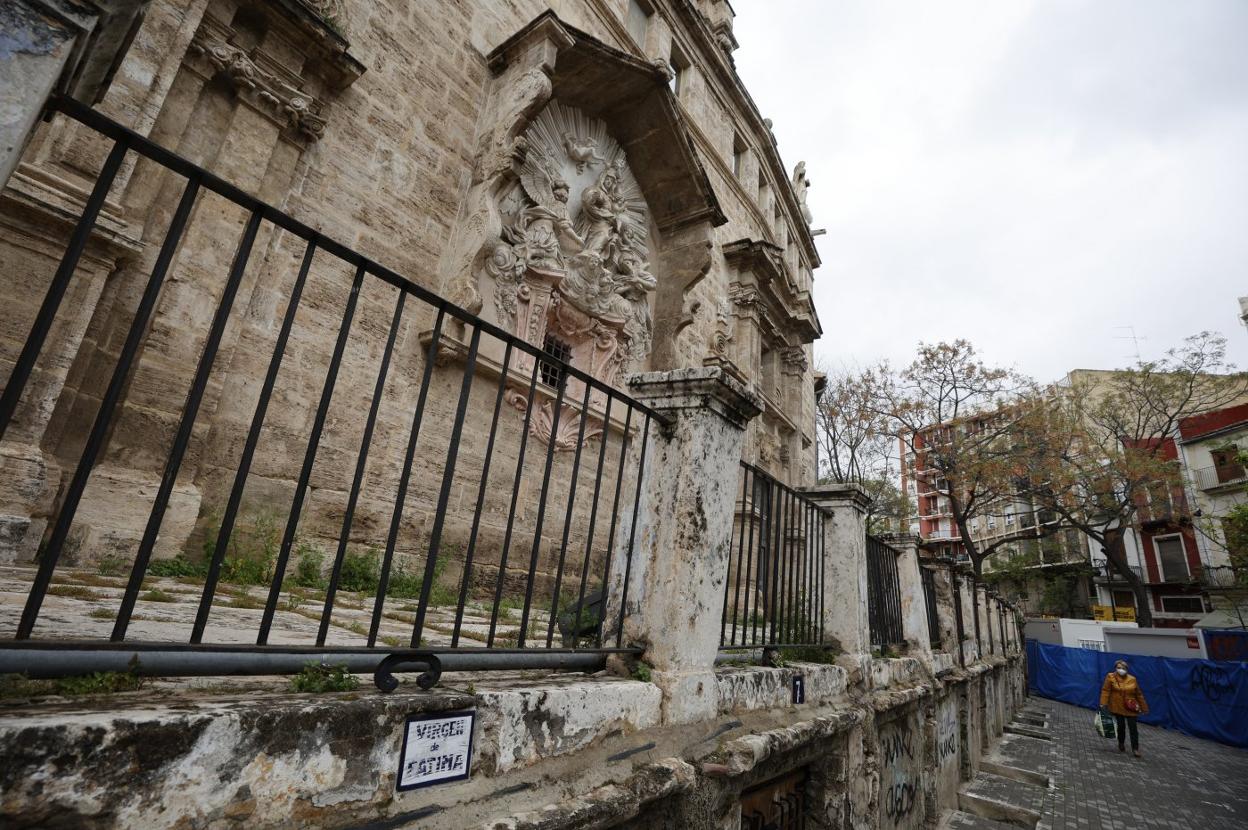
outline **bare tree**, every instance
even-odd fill
[[[881,411],[880,392],[876,371],[846,368],[826,370],[827,384],[817,403],[816,418],[821,480],[833,482],[853,482],[863,485],[869,499],[866,521],[870,533],[899,532],[908,522],[911,510],[908,501],[897,485],[897,444]]]
[[[871,369],[863,370],[842,368],[825,370],[827,382],[816,408],[816,424],[820,463],[820,478],[834,482],[863,482],[871,479],[886,478],[894,469],[893,464],[896,454],[895,441],[889,431],[887,419],[880,412],[880,390],[876,371]]]
[[[901,372],[890,372],[886,366],[877,367],[874,380],[882,406],[880,412],[911,458],[919,459],[941,493],[976,574],[981,574],[984,559],[1006,546],[1024,539],[1039,539],[1056,528],[1033,523],[1005,532],[986,542],[971,536],[972,519],[1002,515],[1025,495],[1019,489],[1026,486],[1014,433],[1018,405],[1035,386],[1031,380],[1009,369],[985,365],[967,340],[958,340],[951,343],[919,344],[916,359]]]
[[[1179,422],[1189,416],[1225,406],[1245,394],[1246,378],[1225,361],[1225,338],[1205,331],[1189,338],[1159,361],[1141,361],[1131,368],[1086,376],[1034,397],[1018,422],[1030,479],[1036,483],[1033,494],[1038,503],[1100,545],[1110,565],[1130,586],[1136,598],[1137,620],[1143,627],[1152,625],[1149,598],[1142,579],[1128,566],[1124,536],[1144,508],[1156,512],[1159,505],[1171,506],[1182,492],[1181,472],[1164,439],[1176,435]]]

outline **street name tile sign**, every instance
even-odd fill
[[[403,791],[468,779],[471,765],[472,737],[476,711],[410,715],[406,720],[396,790]]]

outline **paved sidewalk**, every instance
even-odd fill
[[[1056,788],[1046,800],[1039,828],[1055,830],[1245,830],[1248,826],[1248,751],[1142,724],[1139,728],[1142,759],[1131,756],[1129,742],[1126,754],[1118,754],[1116,741],[1099,737],[1093,728],[1092,711],[1032,696],[1027,703],[1035,708],[1048,710],[1056,754],[1051,772]]]

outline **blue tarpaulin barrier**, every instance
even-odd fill
[[[1099,706],[1099,697],[1104,679],[1119,658],[1126,660],[1139,683],[1149,706],[1148,714],[1141,716],[1139,721],[1234,746],[1248,747],[1248,662],[1148,657],[1066,647],[1027,640],[1029,690],[1032,694],[1096,710]]]
[[[1225,660],[1248,661],[1248,632],[1240,629],[1203,629],[1207,656],[1212,660]]]

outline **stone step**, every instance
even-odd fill
[[[1017,830],[1018,825],[1003,822],[960,810],[955,810],[947,816],[940,826],[942,830]]]
[[[1054,746],[1052,742],[1027,736],[1005,733],[989,755],[988,759],[1003,765],[1032,771],[1042,774],[1048,774],[1054,767]]]
[[[1050,733],[1047,729],[1013,721],[1004,727],[1004,733],[1022,735],[1047,741],[1053,740]]]
[[[959,792],[958,804],[961,809],[987,818],[1026,828],[1034,828],[1040,819],[1042,806],[1048,789],[986,772],[981,772]]]

